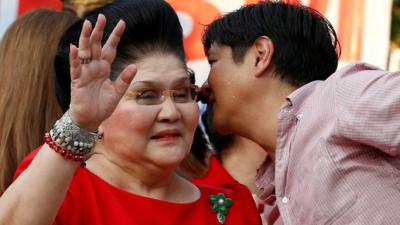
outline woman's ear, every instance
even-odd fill
[[[256,58],[256,62],[255,66],[256,74],[255,72],[256,77],[259,77],[263,75],[265,71],[270,65],[272,58],[274,50],[274,46],[272,41],[269,37],[265,36],[259,36],[254,42],[253,47],[255,50]]]

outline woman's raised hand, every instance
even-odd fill
[[[92,24],[88,21],[84,22],[79,41],[79,48],[71,44],[70,51],[71,94],[71,101],[69,113],[73,121],[81,128],[91,131],[95,131],[104,119],[110,116],[115,109],[119,101],[125,92],[136,73],[136,66],[132,64],[126,67],[115,81],[110,80],[111,65],[116,55],[116,50],[121,37],[125,28],[125,22],[120,20],[103,47],[101,43],[106,22],[104,15],[100,14],[98,18],[95,26],[92,31]]]

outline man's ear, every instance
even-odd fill
[[[274,50],[274,46],[272,41],[269,37],[265,36],[260,36],[254,41],[253,48],[255,49],[256,59],[255,70],[256,68],[256,74],[255,72],[256,77],[262,76],[265,71],[270,65],[272,58]]]

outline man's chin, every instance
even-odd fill
[[[226,118],[220,117],[216,115],[214,115],[213,120],[213,126],[216,131],[220,134],[222,135],[226,135],[231,133],[229,127],[227,123]]]

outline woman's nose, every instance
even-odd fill
[[[164,121],[173,122],[178,120],[181,118],[181,114],[176,104],[173,100],[171,96],[166,96],[165,100],[160,104],[161,109],[158,115],[158,120],[160,121]]]

